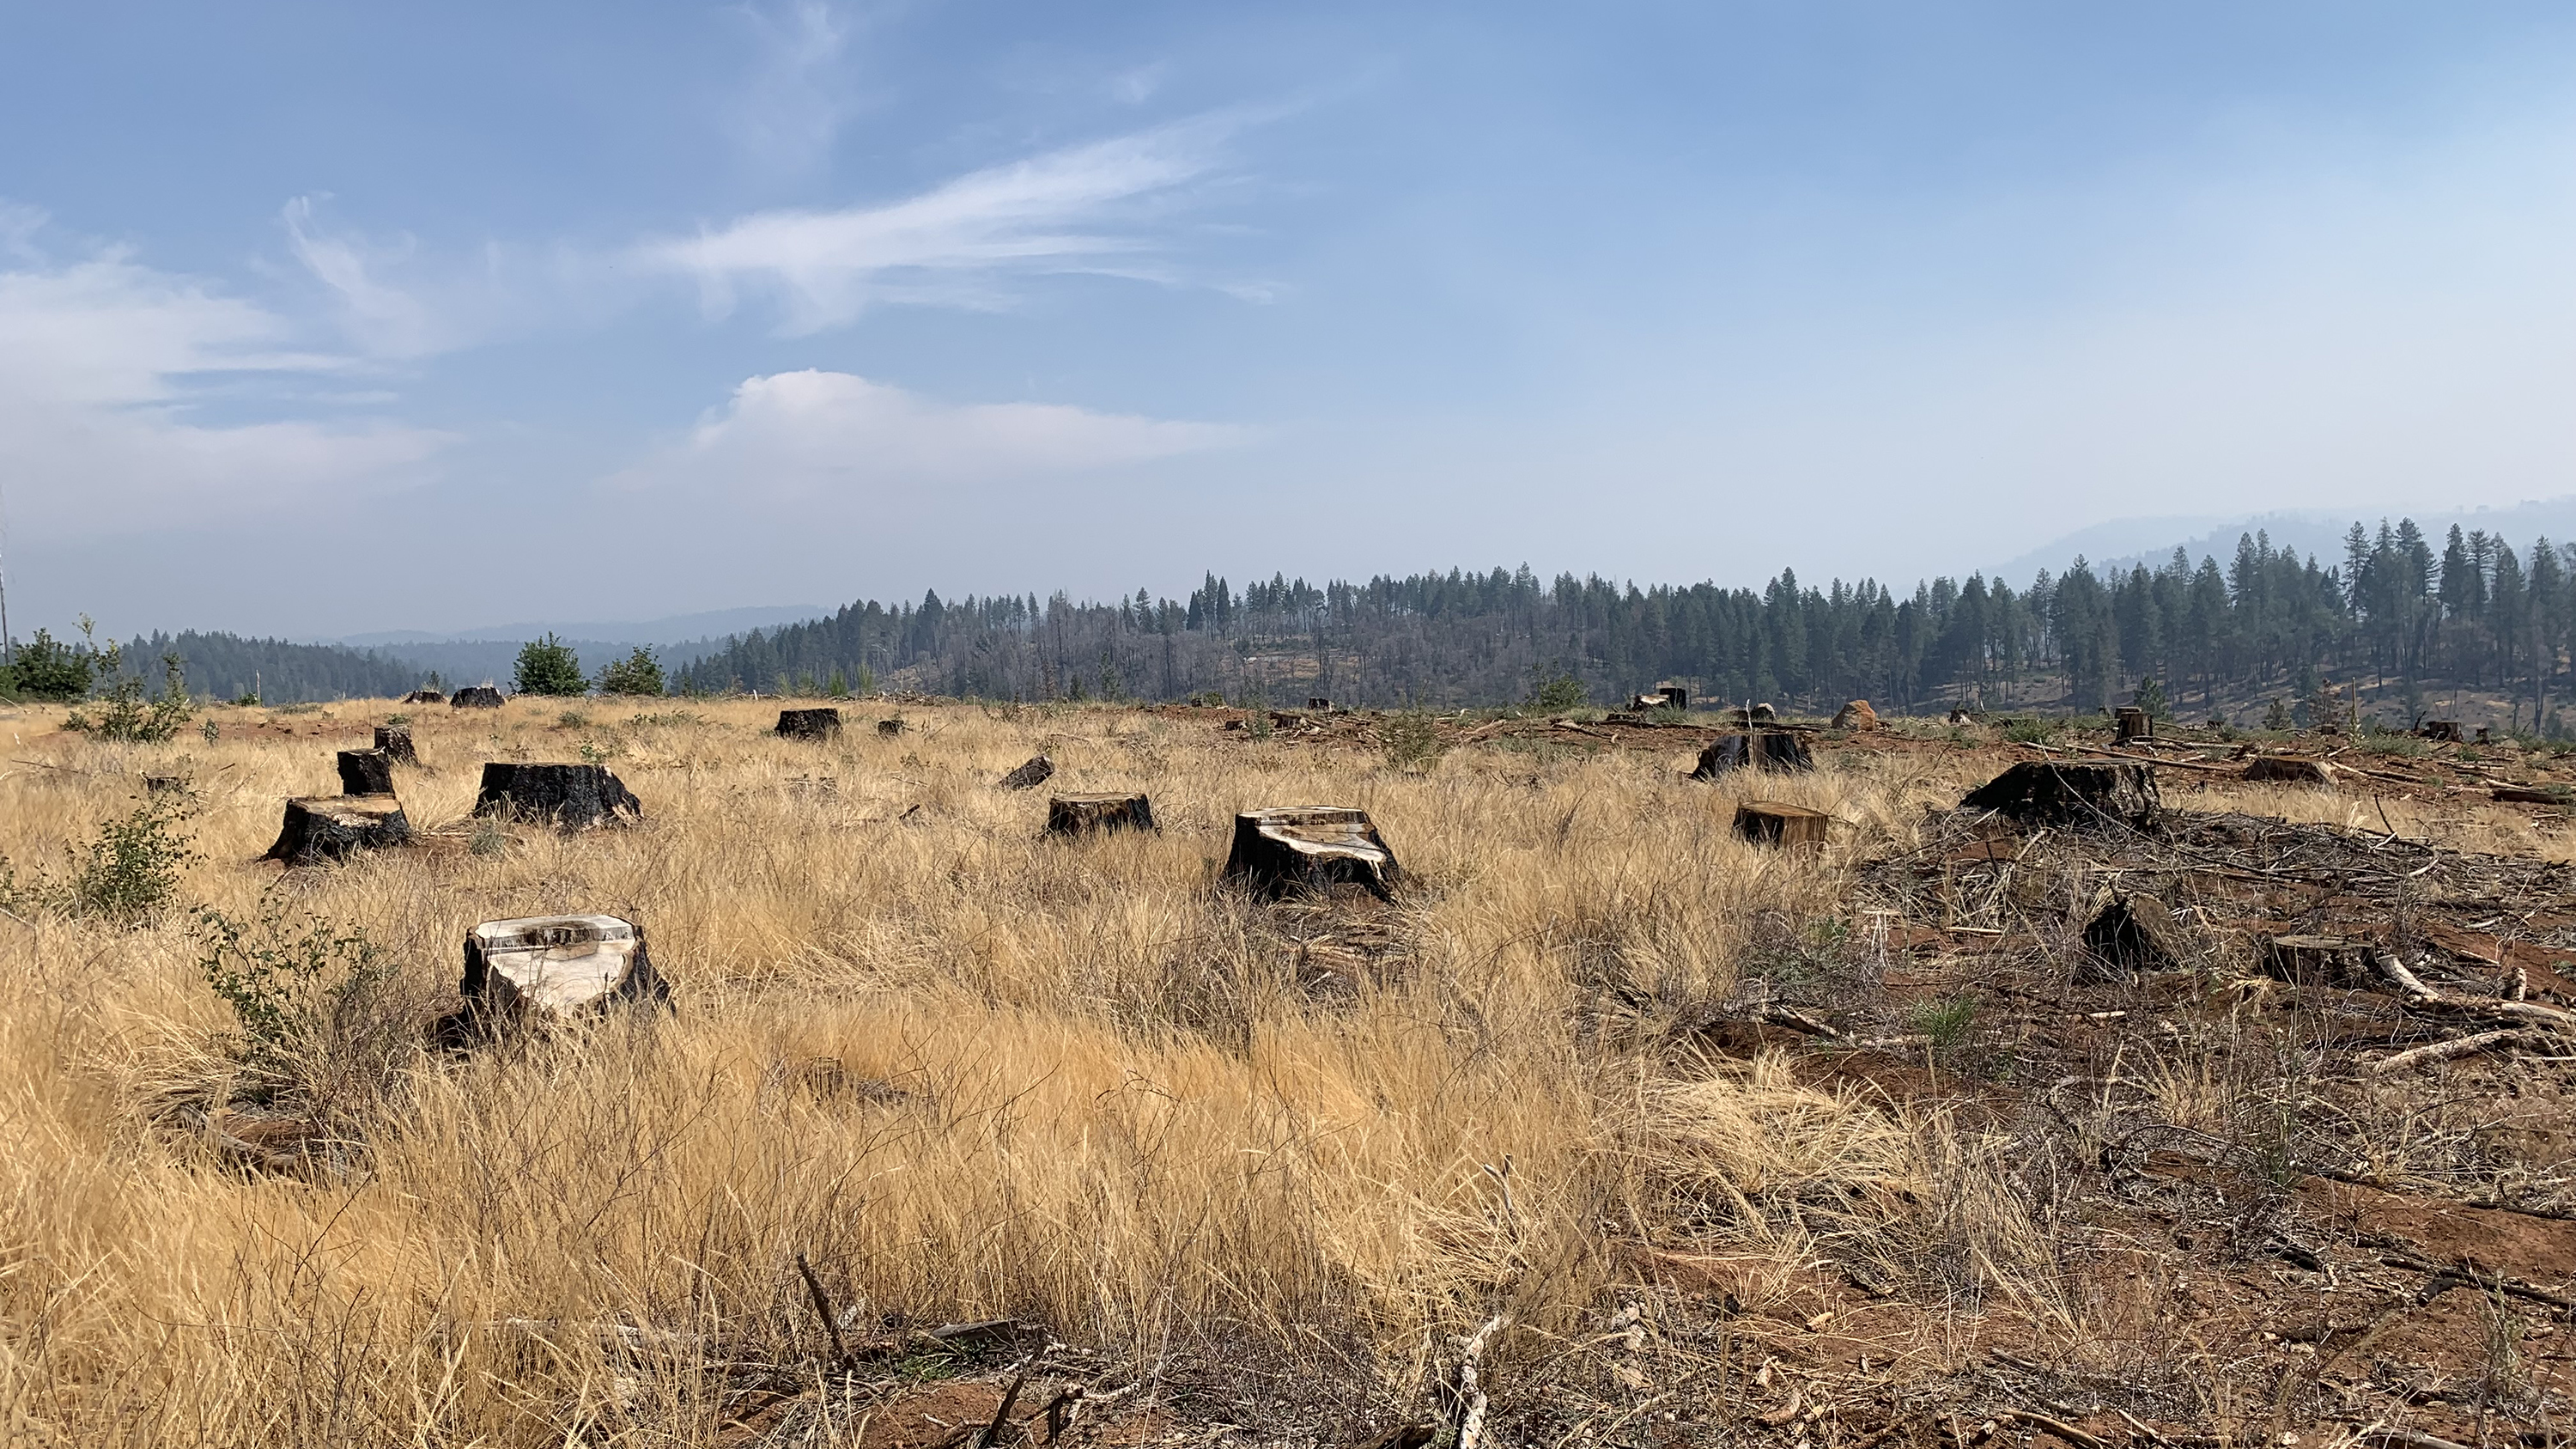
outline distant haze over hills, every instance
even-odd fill
[[[2343,560],[2345,531],[2357,520],[2374,533],[2382,517],[2392,523],[2410,516],[2437,547],[2452,526],[2502,535],[2520,553],[2538,536],[2563,544],[2576,541],[2576,495],[2500,508],[2440,511],[2375,508],[2296,510],[2229,518],[2206,516],[2146,517],[2115,520],[2071,533],[1988,570],[2020,588],[2042,569],[2058,575],[2080,554],[2100,573],[2114,567],[2124,570],[2135,564],[2161,565],[2179,543],[2194,563],[2212,555],[2225,567],[2242,535],[2264,531],[2274,546],[2314,556],[2321,567],[2337,567]],[[1936,566],[1921,570],[1927,575],[1943,572]]]
[[[316,642],[335,642],[361,648],[447,642],[524,642],[552,632],[562,638],[623,645],[674,645],[810,619],[832,612],[830,608],[810,605],[745,607],[673,616],[643,621],[603,622],[531,621],[443,632],[403,630],[350,635]]]

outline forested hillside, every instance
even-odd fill
[[[275,639],[254,639],[232,634],[188,631],[174,635],[158,632],[126,643],[125,669],[158,680],[162,655],[174,652],[181,660],[190,692],[229,700],[255,693],[270,704],[398,695],[419,687],[424,673],[417,665],[373,651],[360,651],[342,646],[301,644]]]
[[[2363,682],[2409,713],[2435,684],[2505,693],[2518,720],[2541,720],[2566,689],[2568,647],[2576,638],[2576,551],[2536,539],[2521,553],[2496,536],[2453,529],[2440,551],[2410,522],[2349,530],[2342,559],[2320,562],[2245,536],[2228,562],[2176,554],[2161,567],[2101,577],[2082,561],[2017,588],[2003,579],[1937,577],[1902,596],[1869,579],[1812,586],[1785,571],[1759,591],[1708,584],[1645,587],[1566,575],[1544,583],[1527,569],[1312,583],[1282,576],[1236,588],[1213,574],[1183,602],[1139,592],[1107,604],[1009,596],[850,605],[826,620],[743,636],[678,674],[683,689],[863,688],[897,675],[927,691],[992,698],[1179,697],[1205,691],[1280,702],[1315,694],[1367,705],[1498,703],[1525,697],[1539,679],[1570,672],[1602,703],[1667,678],[1724,699],[1763,699],[1820,711],[1853,696],[1905,711],[1948,702],[2086,710],[2125,700],[2150,676],[2178,707],[2208,707],[2267,694],[2303,702],[2323,683]]]

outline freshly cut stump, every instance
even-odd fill
[[[381,748],[361,751],[340,751],[337,755],[337,769],[344,796],[392,795],[394,791],[392,772],[393,756]]]
[[[2121,980],[2144,973],[2171,969],[2180,962],[2185,942],[2171,912],[2153,896],[2116,896],[2101,908],[2083,930],[2082,939],[2087,952],[2078,967],[2079,978],[2097,983]]]
[[[566,915],[485,922],[472,928],[465,937],[463,993],[474,1016],[489,1024],[534,1020],[558,1022],[602,1010],[616,1001],[666,1000],[669,988],[651,965],[641,925],[607,915]]]
[[[1384,900],[1392,901],[1392,884],[1400,872],[1394,857],[1362,809],[1331,806],[1293,806],[1239,813],[1223,877],[1245,881],[1256,893],[1273,899],[1300,890],[1325,890],[1337,883],[1358,884]]]
[[[1703,749],[1691,778],[1710,781],[1737,769],[1746,767],[1784,771],[1806,771],[1815,768],[1812,756],[1803,737],[1786,731],[1722,735]]]
[[[1821,850],[1827,842],[1831,817],[1827,813],[1786,803],[1757,801],[1740,804],[1734,816],[1734,831],[1746,841],[1776,847]]]
[[[505,702],[499,690],[490,686],[476,686],[457,690],[449,701],[452,708],[500,708]]]
[[[353,796],[292,798],[286,801],[281,834],[265,856],[295,867],[342,859],[360,851],[404,845],[410,838],[410,825],[399,803],[391,793]]]
[[[1832,718],[1831,728],[1855,732],[1871,732],[1881,728],[1880,719],[1867,699],[1856,699],[1847,702]]]
[[[407,727],[395,726],[379,726],[374,729],[374,748],[389,756],[394,762],[415,767],[420,765],[412,735]]]
[[[997,782],[999,788],[1007,790],[1029,790],[1045,783],[1055,772],[1054,763],[1046,754],[1040,754],[1009,772]]]
[[[2161,809],[2154,775],[2148,767],[2135,764],[2078,764],[2044,761],[2019,763],[1962,798],[1961,809],[1995,811],[2017,822],[2060,826],[2121,825],[2140,830],[2153,825]]]
[[[640,802],[606,767],[594,764],[540,764],[486,763],[473,813],[478,816],[513,816],[544,821],[567,833],[641,818]]]
[[[1045,832],[1052,835],[1070,835],[1126,829],[1157,830],[1147,794],[1097,793],[1052,797]]]
[[[2327,762],[2307,758],[2284,756],[2260,756],[2249,762],[2244,778],[2250,782],[2261,782],[2326,786],[2332,785],[2334,767]]]
[[[810,740],[826,740],[838,737],[844,725],[839,708],[816,708],[782,710],[775,727],[775,734],[786,738]]]
[[[447,696],[438,690],[430,689],[421,689],[404,696],[400,702],[408,704],[439,704],[447,702]]]
[[[2264,975],[2297,985],[2330,986],[2364,983],[2372,979],[2363,959],[2364,945],[2339,938],[2296,934],[2267,937],[2258,943],[2258,963]]]

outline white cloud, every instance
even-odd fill
[[[1252,442],[1257,431],[1232,425],[1161,420],[1052,404],[947,404],[848,373],[806,370],[750,378],[684,442],[609,482],[617,492],[698,494],[735,505],[777,503],[820,506],[798,517],[818,522],[847,514],[882,517],[885,506],[923,504],[952,523],[978,502],[1022,487]]]
[[[211,423],[196,416],[209,381],[231,373],[314,373],[341,367],[341,360],[294,349],[289,328],[273,313],[195,282],[139,265],[126,252],[110,250],[62,265],[40,259],[0,274],[0,475],[8,478],[11,523],[42,535],[123,534],[261,510],[330,492],[393,486],[444,444],[443,435],[387,424],[325,426],[292,418]]]
[[[1205,123],[1139,133],[971,173],[914,198],[890,205],[826,211],[781,210],[757,213],[693,238],[650,243],[637,250],[641,266],[696,277],[712,311],[729,310],[740,287],[774,291],[785,305],[787,330],[798,334],[849,322],[871,305],[893,299],[991,307],[1001,302],[1000,279],[1011,274],[1084,271],[1146,276],[1154,270],[1141,259],[1151,244],[1118,223],[1213,170],[1218,125]]]

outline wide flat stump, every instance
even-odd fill
[[[825,707],[781,710],[774,732],[784,738],[821,741],[838,737],[843,730],[843,719],[839,708]]]
[[[2161,809],[2154,774],[2144,765],[2117,763],[2066,763],[2042,761],[2018,763],[1961,799],[1962,809],[1992,810],[2018,822],[2074,827],[2114,825],[2143,829],[2153,825]]]
[[[1781,771],[1806,771],[1814,769],[1813,757],[1802,735],[1785,731],[1762,731],[1721,735],[1702,750],[1691,778],[1710,781],[1737,769],[1751,768]]]
[[[1068,836],[1128,829],[1150,831],[1157,830],[1148,796],[1140,793],[1093,793],[1052,797],[1045,829],[1047,834]]]
[[[1256,893],[1273,898],[1301,890],[1325,891],[1335,884],[1358,884],[1383,899],[1392,900],[1392,884],[1399,872],[1394,856],[1362,809],[1311,805],[1257,810],[1238,814],[1224,878],[1245,881]]]
[[[594,764],[516,763],[486,763],[473,813],[478,816],[506,816],[543,821],[566,833],[641,818],[640,802],[606,767]]]
[[[498,689],[490,686],[476,686],[457,690],[449,701],[452,708],[501,708],[505,701]]]
[[[360,851],[404,845],[411,837],[409,823],[398,800],[390,793],[355,796],[294,798],[286,801],[281,834],[264,857],[299,866],[346,858]]]
[[[463,993],[475,1015],[494,1022],[531,1019],[561,1021],[620,1001],[665,999],[669,990],[651,965],[641,925],[607,915],[566,915],[482,922],[465,935]]]
[[[1831,816],[1825,812],[1780,802],[1753,801],[1739,804],[1734,817],[1734,830],[1739,837],[1756,844],[1786,848],[1822,850],[1827,843]]]

